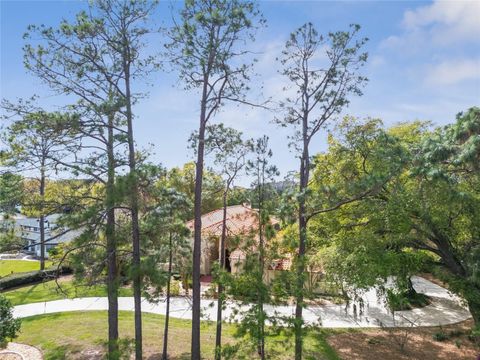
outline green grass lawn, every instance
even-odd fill
[[[46,360],[63,359],[83,359],[100,358],[105,351],[105,345],[107,334],[107,313],[103,311],[90,311],[88,312],[75,312],[41,315],[23,319],[21,333],[16,341],[39,347],[44,353]],[[150,359],[159,359],[162,347],[164,316],[144,313],[143,318],[143,331],[144,357]],[[318,329],[320,330],[308,330],[305,340],[304,359],[313,360],[340,360],[334,350],[328,345],[326,338],[337,330]],[[171,318],[170,324],[169,351],[172,360],[189,359],[191,326],[190,321]],[[285,360],[293,358],[293,334],[284,332],[277,335],[269,337],[267,341],[267,351],[271,359]],[[119,328],[124,348],[123,353],[127,355],[132,346],[132,340],[134,336],[134,313],[122,311],[119,314]],[[224,325],[223,344],[241,344],[239,352],[235,354],[234,359],[251,359],[256,357],[251,348],[235,336],[236,329],[234,325]],[[212,359],[214,354],[215,332],[215,324],[211,322],[202,322],[201,335],[202,352],[204,359]]]
[[[14,273],[27,272],[36,270],[40,270],[40,261],[12,260],[0,260],[0,277],[6,276]],[[46,261],[45,267],[47,268],[52,265],[52,261]]]
[[[92,297],[107,296],[107,290],[105,285],[87,286],[79,284],[74,284],[72,280],[68,279],[60,279],[59,282],[61,289],[68,295],[66,295],[60,290],[54,280],[50,281],[22,287],[3,292],[2,295],[6,296],[12,303],[14,305],[55,300],[67,298],[82,297]],[[132,296],[132,290],[129,288],[119,288],[119,296]]]

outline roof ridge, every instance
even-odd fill
[[[216,209],[202,215],[202,217],[203,217],[218,211],[222,211],[223,209],[223,207]],[[241,205],[235,205],[227,206],[227,211],[228,209],[229,208],[241,206],[244,206],[240,204]]]
[[[235,205],[227,206],[227,213],[229,208],[242,207],[249,210],[257,212],[253,208],[246,206],[243,204],[237,204],[239,205]],[[202,218],[211,214],[219,211],[223,211],[223,207],[216,209],[206,213],[201,216]],[[188,223],[194,221],[194,219],[191,219],[186,222]]]
[[[202,230],[208,229],[223,222],[223,216],[221,220],[204,227],[202,227]],[[235,216],[239,216],[237,215],[235,215],[231,217],[228,217],[224,220],[228,221],[229,221],[229,220],[233,222],[232,218],[234,219]],[[237,206],[239,205],[234,205]],[[221,210],[223,210],[222,208]],[[191,219],[190,221],[192,221]]]

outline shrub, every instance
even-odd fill
[[[20,319],[13,318],[12,306],[9,300],[4,297],[5,296],[0,295],[0,348],[4,348],[8,342],[10,340],[16,337],[21,325]]]
[[[449,333],[449,337],[459,337],[463,335],[464,335],[464,331],[458,330],[451,330]]]
[[[217,284],[211,283],[207,290],[204,293],[204,297],[211,299],[217,299],[218,297],[217,286],[215,285]]]
[[[180,294],[180,282],[172,279],[170,283],[170,295],[173,296],[179,296]]]
[[[437,332],[435,332],[432,336],[433,340],[440,342],[442,342],[448,340],[449,336],[442,330],[441,330]]]
[[[480,345],[480,326],[478,326],[471,330],[471,331],[468,335],[468,339],[478,345]]]
[[[405,291],[406,292],[397,292],[396,290],[388,289],[387,292],[387,303],[391,311],[395,311],[410,310],[414,308],[418,308],[427,306],[430,302],[429,297],[421,293]]]
[[[53,247],[47,250],[47,251],[49,255],[49,257],[54,257],[59,255],[60,253],[60,251],[58,247]]]
[[[1,229],[0,232],[0,253],[13,252],[11,251],[16,252],[20,249],[22,249],[24,245],[24,241],[19,237],[15,235],[13,229],[9,230],[5,232],[4,233]]]
[[[48,278],[54,278],[57,274],[57,268],[53,268],[42,271],[36,271],[17,273],[12,274],[7,276],[0,279],[0,292],[14,287],[40,282]],[[60,274],[71,273],[70,269],[66,268],[62,268],[60,271]]]

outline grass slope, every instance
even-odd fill
[[[3,292],[2,295],[6,296],[14,306],[23,304],[47,301],[69,298],[82,297],[98,297],[107,296],[107,290],[105,285],[87,286],[83,286],[78,284],[74,284],[72,280],[68,279],[60,279],[59,281],[61,288],[67,295],[58,289],[57,285],[54,280],[50,281],[22,287]],[[119,296],[132,296],[132,290],[129,288],[119,288]]]
[[[31,271],[40,270],[40,261],[12,260],[0,260],[0,277],[6,276],[15,273],[27,272]],[[50,261],[46,261],[46,269],[52,264]]]
[[[23,319],[21,334],[16,341],[36,346],[43,350],[46,360],[69,359],[84,359],[101,358],[105,351],[105,343],[107,335],[107,313],[103,311],[90,311],[88,312],[71,312],[36,316]],[[160,359],[163,332],[164,316],[144,313],[143,318],[144,354],[146,359]],[[190,321],[171,318],[169,342],[170,355],[172,360],[190,359],[190,345],[191,325]],[[305,340],[305,360],[340,360],[334,350],[328,345],[326,338],[336,331],[323,329],[321,330],[308,330]],[[288,331],[267,339],[267,350],[271,359],[285,360],[293,358],[293,334]],[[134,336],[134,313],[121,311],[119,315],[119,326],[125,355],[132,347],[132,340]],[[214,354],[215,332],[215,324],[211,322],[202,322],[201,339],[202,352],[204,359],[212,359]],[[240,339],[235,337],[236,325],[224,325],[223,344],[238,344]],[[251,359],[256,357],[249,346],[243,345],[233,359]]]

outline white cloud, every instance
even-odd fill
[[[395,49],[404,53],[414,53],[418,51],[423,51],[427,48],[442,48],[467,43],[480,44],[480,1],[473,0],[471,1],[445,1],[435,0],[432,4],[405,11],[402,22],[402,26],[403,30],[401,34],[390,36],[381,43],[381,47],[385,48]]]
[[[414,10],[409,10],[405,12],[403,20],[403,26],[409,31],[425,30],[430,34],[433,41],[442,44],[447,44],[456,41],[473,40],[478,42],[478,34],[480,31],[480,2],[474,0],[468,1],[441,1],[437,0],[430,5],[421,7]]]
[[[427,72],[425,79],[427,85],[454,85],[468,80],[473,81],[480,81],[480,58],[476,59],[457,59],[445,61],[433,66],[431,66]]]
[[[385,57],[378,55],[374,55],[370,58],[369,63],[370,65],[375,68],[380,67],[386,64],[386,60]]]

